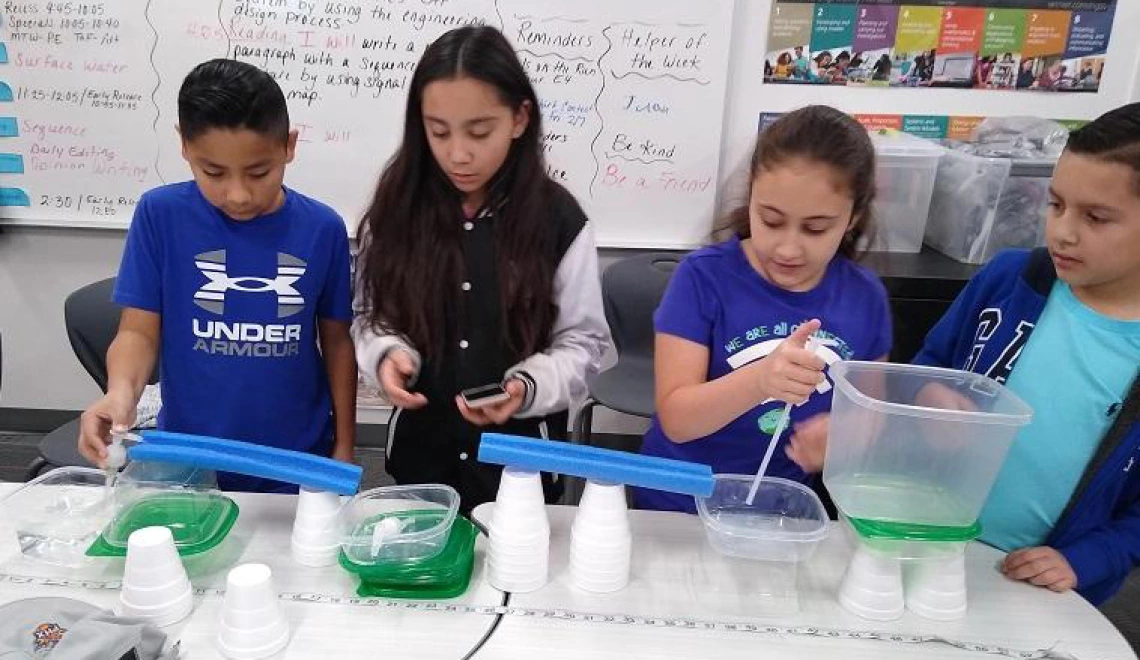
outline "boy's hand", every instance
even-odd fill
[[[792,460],[805,472],[809,474],[817,473],[822,471],[826,454],[830,414],[818,414],[800,424],[795,425],[794,432],[785,451],[786,455]]]
[[[770,354],[758,362],[756,368],[759,375],[759,385],[767,398],[798,404],[805,402],[824,377],[825,362],[813,352],[805,348],[808,338],[819,329],[821,324],[817,318],[801,325]]]
[[[109,393],[85,410],[80,419],[80,433],[78,441],[78,450],[83,457],[100,468],[104,468],[107,454],[106,446],[110,443],[111,432],[123,433],[129,430],[135,423],[137,402],[128,395]]]
[[[1002,573],[1011,579],[1028,582],[1058,592],[1063,592],[1077,588],[1077,577],[1070,565],[1063,555],[1052,547],[1040,546],[1018,550],[1007,555],[1001,566]]]
[[[477,426],[501,425],[507,422],[520,408],[523,404],[526,392],[524,383],[517,379],[512,378],[502,385],[511,398],[501,402],[478,408],[470,408],[460,395],[456,397],[456,404],[462,416],[469,422]]]
[[[378,372],[378,379],[384,393],[395,407],[409,409],[416,409],[424,407],[428,402],[424,394],[408,392],[407,387],[407,382],[416,372],[416,366],[412,356],[402,349],[394,349],[388,353],[381,363]]]

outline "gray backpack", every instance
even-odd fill
[[[110,612],[80,601],[64,598],[32,598],[0,605],[0,660],[175,660],[178,656],[177,644],[163,653],[167,635],[159,629],[136,619],[115,616]]]

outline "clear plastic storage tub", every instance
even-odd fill
[[[806,486],[783,478],[767,477],[763,479],[751,506],[746,501],[754,475],[715,474],[714,492],[708,497],[697,499],[697,508],[710,544],[719,552],[729,556],[766,561],[799,562],[809,559],[828,532],[828,516],[817,495]]]
[[[870,246],[871,250],[893,252],[916,253],[921,250],[940,160],[945,149],[935,142],[898,131],[882,130],[869,133],[876,152],[876,176],[877,192],[873,207],[874,225],[874,239]]]
[[[451,486],[436,484],[423,484],[375,488],[358,494],[345,505],[341,513],[345,536],[342,547],[344,554],[353,564],[365,565],[422,560],[436,555],[445,547],[458,511],[459,495]]]
[[[924,240],[928,245],[958,261],[973,264],[983,264],[1000,251],[1011,248],[1029,248],[1044,245],[1046,216],[1049,200],[1049,187],[1056,160],[1018,160],[996,157],[983,157],[948,149],[940,162]]]
[[[76,568],[86,563],[86,552],[110,519],[114,510],[112,492],[105,484],[106,474],[100,470],[82,467],[65,467],[50,471],[23,485],[0,502],[0,506],[13,521],[18,543],[23,554],[30,559],[61,566]]]
[[[1030,421],[1033,411],[1013,393],[994,380],[975,373],[914,365],[850,361],[833,364],[830,373],[835,385],[823,479],[838,508],[858,525],[862,520],[959,528],[973,527],[1018,429]]]

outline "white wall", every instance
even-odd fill
[[[63,319],[63,303],[68,294],[85,284],[115,275],[122,252],[126,232],[105,230],[76,230],[3,226],[0,230],[0,331],[3,337],[3,375],[0,406],[6,407],[81,410],[99,395],[99,390],[78,363],[67,339]]]
[[[1136,48],[1137,52],[1135,54],[1136,61],[1134,65],[1135,74],[1135,78],[1132,84],[1131,93],[1131,101],[1140,101],[1140,48]]]
[[[750,153],[760,111],[784,111],[809,102],[828,103],[850,112],[872,112],[983,115],[1037,114],[1057,118],[1092,118],[1106,110],[1140,98],[1140,0],[1119,1],[1104,79],[1099,94],[1046,94],[939,89],[917,90],[885,90],[767,85],[760,83],[771,0],[738,0],[722,149],[721,179],[725,202],[738,193],[740,167]],[[0,232],[0,331],[3,335],[3,376],[0,407],[79,410],[98,395],[98,390],[77,363],[65,336],[62,315],[63,300],[76,287],[115,274],[125,238],[122,231],[5,227]],[[601,413],[596,417],[598,430],[638,432],[644,423]],[[603,251],[603,266],[620,253]]]

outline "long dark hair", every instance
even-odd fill
[[[839,253],[850,259],[856,259],[862,246],[861,239],[873,230],[872,203],[875,196],[875,150],[865,128],[853,118],[829,106],[814,105],[798,109],[781,117],[765,129],[759,137],[749,165],[748,194],[744,203],[718,222],[714,228],[714,238],[733,233],[742,239],[750,237],[751,184],[764,169],[770,169],[792,159],[801,158],[831,167],[842,179],[853,199],[853,216],[856,220],[845,234],[839,248]]]
[[[423,92],[430,82],[467,77],[493,86],[503,103],[516,112],[529,102],[529,121],[523,134],[514,140],[505,162],[489,182],[485,205],[495,212],[494,234],[504,344],[517,360],[545,348],[557,313],[553,298],[553,232],[546,226],[549,206],[557,196],[568,194],[548,177],[541,149],[541,121],[536,94],[510,43],[494,27],[466,27],[448,31],[426,49],[413,75],[407,101],[403,142],[379,179],[375,195],[357,232],[362,249],[359,261],[367,318],[374,328],[401,334],[429,360],[439,357],[445,345],[454,338],[456,320],[461,312],[456,296],[462,277],[461,229],[462,197],[432,156],[422,118]]]

